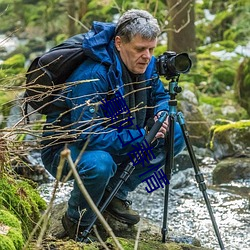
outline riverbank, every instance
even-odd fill
[[[203,173],[207,187],[207,191],[222,238],[225,246],[227,250],[246,250],[250,245],[250,240],[248,234],[250,227],[249,223],[250,219],[250,214],[248,196],[250,189],[250,180],[240,181],[234,181],[230,183],[221,185],[212,185],[212,172],[215,167],[215,161],[211,158],[204,158],[201,164],[201,170]],[[172,236],[180,239],[193,237],[200,240],[202,246],[216,250],[220,250],[202,194],[199,190],[195,180],[193,168],[189,168],[175,173],[170,181],[170,192],[168,224],[169,229]],[[164,190],[160,189],[150,194],[147,193],[144,186],[140,185],[136,192],[131,193],[130,197],[133,202],[132,208],[138,210],[142,218],[145,218],[158,228],[158,234],[162,226],[162,222],[164,194]],[[58,191],[55,202],[59,203],[68,199],[72,187],[72,183],[66,183]],[[39,186],[40,192],[45,200],[49,200],[51,191],[53,186],[53,182]]]

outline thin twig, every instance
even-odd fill
[[[79,26],[81,26],[85,29],[87,30],[85,31],[89,31],[89,28],[86,26],[81,22],[72,16],[68,14],[68,17],[73,20],[77,23],[81,25]]]
[[[139,238],[141,230],[141,226],[142,224],[141,219],[139,222],[138,229],[135,241],[134,250],[137,250],[138,248],[139,242]]]
[[[96,225],[94,225],[93,228],[95,234],[102,246],[107,250],[109,250],[108,246],[107,246],[100,236],[96,227]]]
[[[69,149],[64,149],[61,153],[61,157],[67,159],[70,167],[73,173],[74,178],[77,183],[80,190],[84,196],[90,207],[95,213],[107,232],[113,239],[115,244],[119,250],[124,250],[122,246],[120,244],[118,240],[114,234],[111,228],[106,221],[96,206],[85,187],[76,169],[73,161],[71,157],[71,154]]]

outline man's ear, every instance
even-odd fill
[[[117,50],[120,51],[121,44],[122,42],[120,36],[116,36],[115,39],[115,45]]]

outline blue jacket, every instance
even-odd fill
[[[82,147],[88,138],[88,150],[103,150],[116,155],[124,154],[128,151],[132,144],[143,141],[145,134],[144,128],[136,129],[126,128],[119,132],[110,126],[107,126],[105,115],[100,107],[101,99],[106,98],[108,91],[119,91],[122,96],[124,93],[121,64],[117,56],[114,52],[114,39],[115,25],[110,23],[94,22],[92,28],[85,36],[83,43],[83,47],[88,57],[72,74],[67,81],[68,87],[62,92],[64,101],[57,101],[53,110],[47,117],[47,123],[63,129],[61,132],[59,128],[56,132],[45,132],[45,135],[56,136],[62,132],[61,138],[69,138]],[[147,90],[148,101],[147,106],[155,106],[154,111],[154,115],[160,111],[164,110],[168,111],[168,105],[169,95],[165,91],[162,82],[160,81],[155,69],[155,58],[153,57],[145,73],[147,86],[152,87]],[[65,109],[65,104],[68,111],[63,112],[59,109]],[[131,138],[137,138],[132,143]]]

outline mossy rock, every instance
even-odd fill
[[[72,250],[82,250],[80,249],[89,250],[100,250],[104,249],[100,242],[94,242],[90,244],[75,242],[72,240],[64,241],[66,240],[57,240],[52,238],[48,238],[43,241],[42,245],[43,249],[49,249]],[[139,238],[138,250],[212,250],[205,247],[200,247],[192,245],[181,243],[177,243],[171,242],[163,243],[160,241],[150,240],[140,240]],[[119,237],[118,236],[118,240],[124,250],[134,250],[135,243],[134,239],[127,239]],[[115,250],[119,249],[115,246],[113,239],[110,238],[109,237],[105,243],[110,250]],[[35,242],[30,245],[30,249],[42,249],[35,246]]]
[[[158,250],[204,250],[208,249],[209,248],[199,247],[192,245],[181,243],[170,242],[162,243],[161,241],[151,240],[150,239],[148,240],[144,239],[143,241],[139,241],[138,246],[138,250],[153,250],[151,249]],[[132,250],[134,249],[135,241],[134,239],[130,239],[118,238],[118,239],[124,250]],[[106,242],[111,244],[114,245],[113,239],[109,238]]]
[[[228,67],[221,67],[217,69],[216,68],[213,74],[213,78],[224,84],[228,86],[232,86],[234,83],[235,74],[235,70]]]
[[[9,211],[17,217],[21,222],[22,229],[24,238],[26,239],[31,231],[32,231],[35,225],[39,219],[41,215],[41,211],[45,210],[46,206],[46,202],[41,198],[37,191],[28,181],[24,180],[18,180],[11,177],[3,174],[0,179],[0,207],[3,207]]]
[[[226,91],[225,93],[219,96],[212,96],[205,94],[201,93],[199,96],[199,101],[201,110],[208,120],[210,120],[213,124],[215,120],[220,119],[225,119],[225,117],[229,120],[233,121],[237,121],[245,119],[248,119],[249,117],[246,110],[239,105],[236,101],[233,95],[230,91]]]
[[[17,250],[21,249],[24,243],[24,240],[22,234],[21,224],[17,217],[12,214],[8,211],[3,209],[0,209],[0,249],[9,250]]]
[[[6,74],[7,76],[12,75],[18,74],[22,72],[24,72],[24,68],[26,59],[24,55],[22,54],[16,54],[12,56],[4,61],[1,66],[2,70],[2,74]]]
[[[233,180],[245,179],[249,179],[250,177],[250,158],[243,157],[241,158],[232,158],[230,157],[223,160],[218,163],[213,171],[213,183],[216,184],[227,183]]]
[[[21,85],[24,81],[25,77],[25,63],[26,59],[24,55],[22,54],[16,54],[7,59],[1,64],[0,79],[0,83],[1,85],[5,85],[6,84],[8,86],[12,85],[13,86],[17,86]]]
[[[20,68],[24,67],[25,61],[25,56],[22,54],[16,54],[14,55],[3,62],[2,67],[3,71],[4,69],[8,69],[12,67],[19,68]]]
[[[230,122],[229,124],[221,125],[215,125],[211,127],[210,133],[211,137],[209,147],[214,153],[214,157],[219,160],[227,157],[234,156],[244,155],[245,156],[249,156],[249,152],[247,151],[250,146],[250,120],[243,120],[236,122]]]

